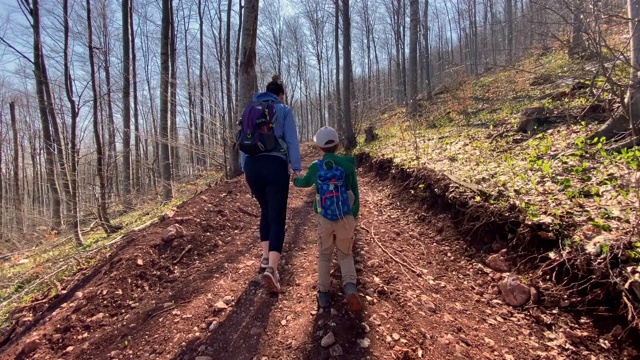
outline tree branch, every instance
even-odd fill
[[[33,65],[34,64],[33,60],[21,52],[16,48],[8,42],[1,36],[0,37],[0,41],[6,45],[8,47],[14,51],[23,58],[28,61]]]

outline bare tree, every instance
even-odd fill
[[[635,146],[640,145],[640,134],[637,130],[640,123],[640,30],[637,25],[640,24],[640,0],[628,0],[628,12],[629,20],[631,64],[630,83],[625,100],[625,111],[621,110],[613,117],[600,129],[589,137],[589,139],[604,138],[608,140],[625,136],[630,133],[632,135],[630,139],[616,146],[612,150],[619,150]]]
[[[178,145],[179,139],[177,120],[177,56],[176,52],[177,48],[177,35],[175,25],[175,19],[173,7],[173,1],[171,1],[170,14],[171,12],[170,25],[170,40],[169,44],[170,74],[169,88],[170,94],[170,113],[169,117],[170,129],[169,141],[170,147],[170,160],[172,168],[172,179],[179,178],[180,171],[179,168],[180,158]]]
[[[96,150],[96,167],[99,184],[98,207],[98,218],[103,228],[106,233],[112,233],[115,229],[108,217],[106,205],[106,188],[104,162],[104,158],[99,120],[99,103],[96,77],[94,48],[93,37],[93,31],[91,9],[91,0],[86,0],[88,48],[90,68],[91,85],[93,96],[93,120],[92,118],[93,126],[94,139]]]
[[[80,231],[79,212],[78,205],[79,199],[78,176],[77,143],[77,125],[79,114],[79,109],[75,101],[72,77],[70,67],[70,61],[69,54],[70,50],[69,33],[69,11],[68,0],[63,0],[63,15],[64,51],[64,74],[65,92],[69,106],[71,121],[70,130],[69,156],[70,168],[70,181],[72,229],[76,244],[80,245],[83,243]]]
[[[583,19],[583,13],[582,9],[584,5],[583,5],[582,1],[576,1],[571,4],[572,19],[571,34],[571,42],[569,46],[568,53],[569,57],[575,58],[580,57],[585,54],[586,48],[586,44],[583,35],[584,28]]]
[[[204,153],[204,129],[205,115],[204,100],[205,96],[204,89],[204,44],[204,27],[203,12],[204,12],[202,0],[198,0],[198,17],[200,26],[199,27],[199,80],[199,112],[200,118],[199,125],[196,123],[196,137],[198,166],[205,166]]]
[[[135,30],[133,26],[133,14],[134,0],[130,0],[129,11],[130,47],[131,51],[131,62],[133,82],[133,108],[134,130],[135,134],[134,143],[135,154],[134,179],[134,185],[136,192],[141,190],[142,184],[142,167],[141,144],[141,139],[139,121],[138,85],[137,68],[135,33]]]
[[[418,82],[418,55],[419,19],[420,15],[419,0],[410,0],[410,7],[409,11],[410,17],[410,30],[409,53],[409,63],[408,86],[408,96],[409,104],[408,109],[410,114],[415,114],[417,111],[417,105],[416,101]]]
[[[122,0],[121,10],[122,18],[122,34],[123,58],[122,71],[123,81],[122,85],[123,107],[123,171],[123,199],[126,207],[131,207],[131,202],[130,196],[131,194],[131,95],[131,82],[130,78],[131,72],[131,61],[130,50],[131,46],[130,35],[130,5],[129,0]]]
[[[4,234],[5,232],[3,228],[4,222],[4,178],[2,170],[3,148],[4,147],[0,146],[0,242],[4,241]],[[0,139],[4,144],[5,138],[4,140],[3,125],[3,115],[4,113],[2,108],[0,108]],[[13,108],[13,102],[9,104]],[[4,107],[2,103],[0,106]],[[13,110],[12,114],[13,116]]]
[[[507,62],[510,63],[513,61],[514,34],[513,33],[514,29],[513,22],[514,22],[513,5],[512,0],[505,0],[505,13],[507,28],[506,36],[507,44],[506,42],[507,52]]]
[[[104,73],[105,88],[105,97],[107,113],[107,152],[106,157],[108,177],[107,181],[109,185],[108,188],[114,190],[118,198],[121,195],[120,176],[118,168],[116,138],[116,132],[115,117],[112,98],[113,91],[111,69],[111,39],[109,29],[109,25],[107,17],[109,1],[103,0],[99,9],[101,17],[101,28],[99,28],[102,32],[101,45],[102,65]]]
[[[234,118],[232,102],[233,97],[232,90],[231,67],[231,21],[232,1],[228,0],[227,6],[226,19],[225,42],[225,78],[226,84],[225,91],[226,95],[227,117],[227,134],[229,141],[233,142],[234,136],[234,130],[237,128],[234,124]],[[238,166],[240,160],[233,156],[235,153],[237,157],[238,152],[233,149],[233,144],[228,147],[230,155],[230,161],[229,159],[230,169],[228,176],[234,176],[240,171],[234,166]]]
[[[334,37],[335,67],[335,97],[336,117],[335,124],[341,134],[344,129],[343,124],[342,101],[340,90],[341,88],[340,77],[340,16],[340,0],[334,0],[335,11],[334,14],[335,19],[334,28]]]
[[[259,7],[259,0],[245,0],[245,4],[243,12],[243,17],[240,54],[239,81],[239,104],[245,104],[251,101],[252,94],[256,89],[257,79],[255,65],[256,67],[256,52],[257,34]],[[233,148],[231,141],[228,141],[229,165],[229,170],[228,177],[233,177],[239,174],[241,169],[238,158],[238,150]],[[237,106],[240,113],[242,106]],[[238,119],[241,115],[239,112]]]
[[[50,116],[45,90],[44,82],[46,81],[45,74],[43,70],[44,59],[41,36],[40,23],[40,9],[39,0],[33,0],[32,5],[27,2],[20,3],[30,15],[32,20],[31,25],[33,29],[34,72],[36,83],[36,90],[40,114],[45,156],[45,170],[47,182],[51,199],[51,209],[52,227],[59,230],[62,225],[61,200],[59,189],[55,177],[55,161],[54,144],[51,131]]]
[[[170,68],[171,24],[173,15],[171,10],[172,8],[172,0],[162,0],[162,18],[161,41],[161,57],[160,74],[161,78],[160,93],[160,157],[163,193],[163,199],[167,201],[171,200],[173,196],[172,183],[172,173],[169,142],[170,104]]]
[[[10,116],[13,145],[13,174],[12,179],[14,196],[13,197],[15,213],[16,226],[19,234],[22,234],[24,230],[22,208],[22,194],[20,190],[20,168],[19,153],[20,151],[18,143],[18,137],[17,120],[15,102],[9,102],[10,112]],[[0,199],[0,204],[2,204],[2,199]],[[1,222],[0,223],[0,229],[2,229]],[[3,216],[0,213],[0,218]],[[2,162],[0,158],[0,164]],[[1,184],[0,189],[2,189]]]
[[[351,150],[355,148],[357,144],[351,116],[352,112],[351,95],[352,75],[351,52],[351,28],[350,7],[349,0],[342,0],[343,44],[343,90],[344,118],[343,120],[346,138],[345,141],[345,150]]]

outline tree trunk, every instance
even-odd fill
[[[170,10],[171,14],[170,44],[169,48],[170,52],[170,81],[169,85],[170,91],[170,160],[172,168],[172,178],[175,179],[179,178],[180,170],[179,172],[180,157],[178,145],[179,141],[179,137],[177,123],[177,58],[176,49],[177,43],[176,39],[177,35],[175,27],[175,19],[174,14],[173,3],[171,0],[171,6]]]
[[[514,20],[513,19],[513,5],[512,0],[505,0],[505,14],[507,26],[506,41],[507,39],[507,63],[513,63],[513,47],[514,43],[513,24]]]
[[[636,129],[640,123],[640,31],[640,0],[628,0],[628,10],[629,20],[631,62],[630,83],[625,102],[625,111],[621,111],[616,114],[601,128],[589,137],[588,140],[603,138],[607,140],[623,138],[631,132],[632,138],[620,144],[612,147],[611,150],[616,151],[638,145],[639,135]]]
[[[631,73],[630,75],[631,83],[627,97],[627,102],[629,110],[630,128],[634,131],[634,135],[638,137],[637,127],[640,122],[640,28],[640,0],[628,0],[628,5],[629,25],[631,41],[630,42],[631,47],[630,51],[631,55]]]
[[[471,4],[472,10],[470,15],[471,19],[471,55],[471,66],[473,76],[480,74],[478,69],[479,65],[479,60],[478,55],[479,51],[478,44],[479,38],[478,33],[477,4],[477,0],[472,0]]]
[[[195,129],[196,139],[197,163],[199,167],[205,167],[204,150],[204,144],[203,140],[204,136],[203,132],[204,132],[203,126],[205,119],[204,99],[205,97],[204,88],[204,19],[203,14],[202,1],[198,0],[198,14],[200,26],[199,27],[199,102],[199,110],[200,118],[199,122],[196,122],[196,131]]]
[[[169,141],[170,103],[170,66],[171,24],[173,15],[171,11],[172,7],[172,0],[162,0],[162,17],[161,40],[161,62],[160,74],[161,78],[160,89],[160,159],[164,201],[170,201],[173,195],[172,190],[172,177]]]
[[[67,164],[64,152],[64,144],[59,126],[54,103],[53,96],[49,80],[44,54],[42,53],[41,69],[42,71],[43,85],[45,93],[47,107],[49,115],[49,121],[51,125],[53,142],[55,149],[58,166],[60,171],[59,175],[63,190],[65,203],[65,215],[70,216],[72,211],[71,200],[72,199]]]
[[[43,66],[44,57],[41,39],[40,24],[39,0],[33,0],[31,12],[33,23],[34,73],[36,81],[36,89],[40,114],[45,156],[45,173],[51,199],[51,207],[52,229],[59,229],[62,225],[61,202],[60,194],[55,177],[55,161],[54,146],[51,132],[51,128],[46,96],[45,94]]]
[[[64,62],[65,84],[65,91],[69,104],[71,120],[70,139],[70,163],[71,167],[70,180],[72,228],[74,239],[77,245],[83,245],[82,236],[80,232],[80,228],[78,204],[79,198],[77,159],[77,122],[79,115],[79,111],[74,97],[69,55],[70,48],[69,39],[69,15],[68,0],[63,0],[63,7],[64,17],[63,21],[64,35]]]
[[[135,31],[133,25],[133,12],[134,0],[130,0],[129,13],[129,25],[131,41],[130,41],[132,73],[133,83],[133,114],[135,138],[134,142],[135,156],[135,165],[133,169],[134,177],[134,192],[142,191],[142,166],[141,143],[139,115],[138,92],[137,82],[138,83],[137,73]]]
[[[343,22],[343,80],[344,78],[343,87],[344,121],[345,133],[345,150],[349,151],[355,148],[357,144],[356,138],[352,123],[351,114],[352,110],[351,97],[352,69],[351,58],[351,30],[350,7],[349,0],[343,0],[342,18]]]
[[[234,150],[235,142],[234,131],[239,127],[233,122],[234,117],[232,103],[233,96],[232,91],[231,64],[231,26],[232,0],[228,0],[227,6],[226,19],[225,44],[225,79],[226,85],[224,90],[226,94],[227,130],[227,138],[231,143],[227,148],[230,153],[237,153],[237,150]],[[229,164],[232,164],[226,177],[231,178],[239,171],[233,164],[238,161],[233,158],[233,156],[230,156]]]
[[[259,0],[245,0],[245,4],[244,8],[240,55],[239,82],[239,102],[237,118],[241,117],[241,108],[240,104],[245,104],[251,101],[253,91],[255,91],[255,84],[257,83],[256,68],[256,49],[258,18]],[[227,142],[229,157],[229,172],[228,177],[233,177],[237,175],[241,172],[238,156],[238,151],[232,148],[232,142],[229,138]]]
[[[192,173],[196,165],[195,162],[195,138],[194,133],[196,120],[196,116],[194,107],[195,105],[193,91],[193,86],[188,41],[184,41],[184,48],[186,71],[187,90],[188,112],[188,126],[189,140],[187,150],[189,161],[189,172]],[[189,38],[190,19],[183,15],[183,22],[184,38],[187,39]],[[182,9],[182,10],[184,14],[184,9]]]
[[[110,61],[110,41],[109,26],[106,15],[107,11],[107,0],[104,0],[102,11],[103,33],[103,61],[105,77],[106,91],[107,117],[107,131],[108,137],[107,150],[107,171],[109,174],[109,184],[108,188],[112,188],[119,199],[121,196],[117,156],[115,118],[112,99],[112,89]]]
[[[122,86],[123,100],[123,190],[124,204],[127,209],[131,207],[131,115],[131,100],[130,92],[131,88],[130,73],[131,69],[130,42],[130,19],[129,21],[130,7],[129,0],[122,0],[122,21],[123,63],[122,68],[123,82]]]
[[[24,232],[23,218],[22,201],[22,194],[20,191],[20,180],[19,175],[20,171],[18,135],[16,111],[14,102],[9,102],[10,111],[10,115],[13,145],[13,190],[14,194],[13,195],[15,214],[16,226],[18,231],[18,235],[22,235]],[[2,226],[0,222],[0,231],[1,233]],[[2,204],[2,200],[0,197],[0,204]],[[0,218],[3,216],[0,212]],[[2,163],[0,158],[0,164]],[[0,241],[2,241],[1,236]]]
[[[5,232],[3,227],[4,225],[4,194],[3,173],[4,172],[0,171],[0,243],[4,242],[4,234]],[[13,119],[15,116],[15,104],[11,101],[10,108],[12,125],[13,127]],[[3,120],[2,112],[0,112],[0,139],[4,139],[3,128],[2,124]],[[3,152],[3,148],[4,147],[0,146],[0,167],[3,167],[2,160]]]
[[[243,8],[242,1],[238,1],[238,26],[236,40],[234,65],[235,69],[234,76],[234,113],[237,112],[238,105],[239,103],[238,99],[239,93],[239,66],[240,44],[241,34],[242,30],[243,14]]]
[[[88,48],[90,68],[91,83],[93,98],[93,129],[96,152],[96,167],[99,184],[98,207],[98,217],[105,232],[109,234],[113,232],[114,228],[109,220],[106,208],[106,185],[105,178],[104,159],[101,135],[100,134],[99,113],[98,109],[99,103],[96,77],[92,22],[91,7],[91,0],[86,0],[87,25],[88,39]]]
[[[431,62],[430,45],[430,34],[429,11],[429,0],[425,0],[423,16],[424,26],[424,31],[423,35],[425,59],[423,66],[423,70],[425,75],[426,82],[425,86],[427,98],[429,101],[432,97],[432,85],[430,64]]]
[[[573,13],[572,26],[571,43],[568,50],[568,56],[572,58],[578,58],[584,55],[586,51],[586,45],[583,36],[584,26],[582,16],[582,8],[583,4],[581,3],[575,6],[571,9]]]
[[[334,36],[335,66],[335,79],[336,117],[334,126],[338,131],[340,133],[344,133],[341,91],[340,72],[340,30],[340,0],[334,0],[335,10]]]
[[[406,0],[402,0],[401,6],[400,21],[400,52],[401,56],[402,86],[402,92],[403,100],[407,102],[407,78],[406,39]]]
[[[418,82],[418,53],[417,55],[418,48],[419,16],[419,0],[410,0],[410,10],[409,8],[410,16],[410,29],[409,50],[409,54],[408,95],[409,104],[408,110],[411,115],[415,115],[417,111],[417,105],[416,101]]]

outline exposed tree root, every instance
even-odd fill
[[[617,113],[598,130],[587,138],[588,142],[589,141],[596,139],[604,138],[608,140],[612,139],[616,137],[621,134],[627,133],[630,128],[630,123],[628,117],[624,114],[623,110],[619,109]]]
[[[636,137],[630,139],[622,143],[609,147],[608,150],[612,152],[619,152],[623,150],[624,149],[628,149],[636,146],[640,146],[640,136],[636,136]]]

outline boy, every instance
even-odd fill
[[[314,141],[320,150],[324,154],[322,159],[311,164],[304,177],[298,177],[294,179],[294,186],[305,188],[316,185],[316,199],[314,203],[319,236],[318,243],[319,256],[318,263],[318,289],[317,300],[319,308],[327,308],[331,305],[330,286],[330,275],[331,263],[334,247],[337,248],[337,257],[341,270],[344,293],[348,304],[349,311],[358,312],[362,310],[362,304],[357,291],[356,283],[357,279],[352,250],[354,235],[359,208],[359,195],[356,175],[355,158],[348,156],[342,156],[335,154],[339,147],[339,138],[335,129],[326,126],[319,129],[314,137]]]

